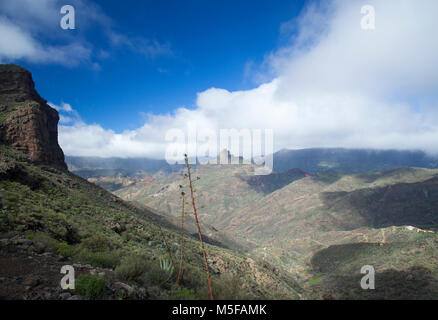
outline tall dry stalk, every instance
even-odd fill
[[[185,156],[185,163],[187,168],[188,174],[189,184],[192,202],[193,209],[196,223],[199,237],[203,254],[204,262],[208,283],[209,290],[210,300],[214,300],[212,290],[211,280],[210,275],[207,258],[207,253],[205,249],[201,231],[197,213],[197,211],[194,194],[192,179],[191,174],[191,170],[190,172],[191,166],[188,162],[188,157],[186,153]]]
[[[185,198],[185,194],[182,190],[181,194],[182,204],[181,223],[181,227],[180,246],[180,263],[178,275],[176,283],[178,285],[180,281],[182,275],[183,261],[183,255],[184,235],[184,217],[185,211],[184,213]]]

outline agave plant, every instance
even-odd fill
[[[161,258],[160,261],[160,269],[165,272],[169,274],[170,276],[173,273],[174,269],[174,267],[171,261],[167,259]]]

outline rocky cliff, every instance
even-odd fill
[[[16,65],[4,64],[0,66],[0,144],[5,144],[25,153],[36,163],[52,165],[61,168],[66,169],[63,152],[58,143],[58,134],[57,127],[59,119],[58,112],[47,104],[46,100],[40,97],[35,88],[31,73],[25,69]]]

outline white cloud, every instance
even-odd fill
[[[173,128],[185,129],[190,120],[196,122],[198,126],[215,130],[221,128],[274,128],[276,150],[283,148],[328,147],[417,149],[438,153],[438,54],[438,38],[433,35],[438,28],[438,20],[434,17],[438,11],[438,1],[432,0],[366,1],[376,8],[376,31],[365,31],[360,28],[362,1],[348,1],[336,0],[322,5],[311,5],[299,18],[281,26],[283,38],[291,31],[295,31],[290,38],[290,44],[268,55],[264,64],[269,66],[273,79],[251,90],[230,92],[223,89],[212,88],[198,94],[197,107],[193,110],[179,108],[171,115],[150,115],[144,126],[138,129],[117,134],[110,130],[105,130],[97,125],[88,126],[84,124],[60,128],[60,142],[67,154],[115,156],[146,156],[163,157],[167,145],[164,140],[166,130]]]
[[[60,123],[62,124],[66,124],[74,122],[72,121],[74,120],[70,117],[64,115],[60,115]]]
[[[65,112],[69,112],[70,113],[74,111],[70,104],[62,102],[60,106],[57,105],[50,102],[48,104],[53,108],[60,112],[61,111]]]
[[[21,58],[24,56],[34,56],[37,50],[36,47],[37,45],[32,38],[17,27],[11,24],[3,18],[0,22],[0,43],[1,53],[0,58],[7,58],[14,59]]]
[[[57,105],[53,103],[49,102],[48,101],[48,105],[57,110],[59,114],[60,118],[60,122],[62,126],[69,123],[74,124],[84,124],[78,112],[72,108],[70,104],[62,102],[61,105]]]
[[[103,12],[99,6],[88,0],[70,0],[69,4],[75,8],[77,29],[73,32],[60,29],[60,23],[61,17],[60,8],[67,3],[60,0],[15,0],[11,1],[0,1],[0,63],[13,62],[24,60],[33,63],[54,63],[69,67],[73,67],[82,64],[87,64],[94,70],[98,71],[101,67],[95,60],[108,58],[111,50],[122,48],[149,58],[173,55],[169,44],[147,39],[143,37],[128,37],[117,32],[113,20]],[[87,41],[88,31],[93,28],[99,30],[107,41],[108,48],[99,48],[93,55],[94,47],[91,40]]]
[[[31,31],[36,32],[41,31],[41,29],[54,29],[53,25],[56,23],[56,28],[59,24],[59,9],[61,8],[56,6],[61,2],[54,0],[16,0],[12,1],[0,1],[0,11],[2,16],[13,18],[15,24],[26,27],[26,29],[34,29]]]
[[[147,155],[160,157],[156,151],[165,148],[164,143],[154,142],[159,140],[150,140],[142,138],[138,139],[139,132],[132,131],[128,131],[118,134],[111,130],[105,130],[98,124],[87,125],[83,123],[75,123],[71,126],[63,125],[59,125],[59,141],[66,155],[94,156],[109,157],[113,156],[118,157],[139,157]]]
[[[91,48],[86,42],[72,38],[68,33],[63,33],[59,25],[59,21],[61,16],[59,12],[59,1],[51,0],[34,1],[26,0],[17,0],[13,1],[4,1],[0,2],[0,62],[13,62],[19,60],[24,60],[34,63],[54,63],[61,64],[68,67],[72,67],[84,62],[89,62],[91,58]],[[50,44],[51,41],[42,41],[42,38],[49,40],[57,40],[58,44]]]

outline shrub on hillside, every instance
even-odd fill
[[[57,253],[65,257],[71,257],[73,256],[75,251],[73,247],[66,242],[60,242],[58,245],[57,249]]]
[[[81,250],[77,256],[79,260],[83,262],[91,265],[95,267],[110,268],[115,268],[119,265],[120,261],[120,253],[117,251],[95,252],[92,252],[85,250]]]
[[[174,267],[169,260],[165,259],[160,259],[160,262],[153,264],[151,268],[142,278],[143,282],[147,285],[153,285],[165,287],[170,288],[170,284],[172,279],[176,276]]]
[[[255,298],[250,296],[247,290],[243,286],[243,282],[239,276],[235,275],[228,274],[224,274],[218,279],[213,279],[213,294],[216,300],[249,300]],[[209,295],[207,288],[203,287],[198,291],[199,298],[203,299],[208,299]]]
[[[79,294],[85,297],[90,300],[102,300],[107,298],[107,294],[106,283],[105,279],[101,277],[89,274],[85,275],[80,275],[77,279],[75,283],[75,291]]]
[[[186,265],[186,267],[183,272],[181,283],[183,285],[186,287],[193,288],[199,288],[205,286],[205,277],[203,271],[198,268],[194,267],[190,265]]]
[[[199,299],[194,289],[189,289],[184,287],[174,286],[171,290],[169,297],[169,300],[195,300]]]
[[[111,244],[109,240],[102,235],[101,234],[97,234],[83,240],[81,244],[82,247],[87,249],[91,251],[92,252],[103,252],[108,250],[111,249]]]
[[[146,257],[136,255],[132,255],[126,257],[122,259],[121,264],[115,269],[116,277],[121,280],[130,281],[136,280],[140,277],[147,271],[151,269],[151,264]]]

